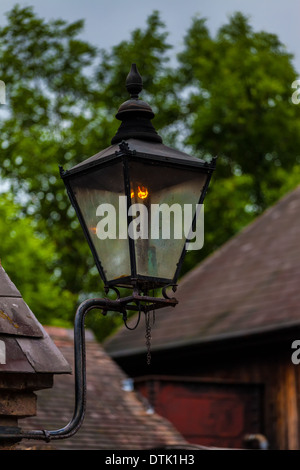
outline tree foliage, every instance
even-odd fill
[[[247,18],[239,13],[235,13],[227,24],[220,28],[215,37],[211,36],[204,19],[196,17],[185,37],[183,49],[179,55],[178,88],[183,98],[181,102],[183,111],[179,117],[180,125],[188,129],[183,142],[194,154],[205,159],[218,155],[217,170],[213,178],[210,195],[205,202],[206,210],[205,225],[206,243],[202,253],[197,253],[189,266],[224,242],[295,185],[295,181],[291,175],[297,170],[300,159],[300,108],[291,103],[291,85],[297,75],[292,63],[292,57],[276,35],[265,32],[254,32]]]
[[[184,268],[185,272],[232,236],[264,209],[297,184],[299,170],[300,108],[291,103],[291,84],[297,77],[290,55],[274,34],[253,31],[248,19],[237,12],[212,38],[203,18],[193,18],[175,67],[168,63],[172,50],[165,27],[158,12],[153,12],[147,19],[144,26],[133,31],[128,39],[107,50],[100,50],[79,38],[84,26],[83,20],[68,23],[62,19],[47,21],[38,17],[30,7],[23,8],[16,6],[7,14],[7,24],[0,28],[0,78],[6,83],[7,105],[1,108],[0,137],[2,181],[8,182],[12,196],[1,197],[1,256],[10,274],[39,318],[48,323],[54,318],[72,321],[77,301],[89,295],[101,295],[102,287],[94,263],[59,175],[58,165],[68,168],[108,146],[119,125],[114,116],[120,104],[128,98],[124,84],[131,63],[136,62],[143,77],[144,87],[142,98],[150,103],[156,114],[153,122],[167,145],[176,146],[206,160],[218,154],[218,163],[205,206],[205,243],[203,251],[189,253]],[[105,318],[102,338],[120,320]],[[17,270],[13,259],[22,253],[21,270]],[[14,230],[5,231],[5,225],[14,217]],[[99,325],[98,316],[92,320],[93,325]],[[24,229],[23,245],[21,234]]]
[[[53,270],[53,263],[58,255],[55,249],[55,244],[47,238],[40,235],[36,230],[37,225],[33,217],[22,215],[22,208],[14,202],[12,195],[8,193],[0,195],[0,216],[1,262],[4,268],[13,281],[32,310],[38,316],[40,321],[53,325],[59,324],[69,326],[73,324],[66,319],[66,312],[72,308],[76,300],[69,291],[61,289],[59,283],[59,274]]]

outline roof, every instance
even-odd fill
[[[87,407],[86,414],[82,427],[73,437],[61,440],[54,440],[47,444],[43,444],[43,449],[52,448],[60,450],[102,450],[151,449],[169,445],[182,445],[187,443],[170,423],[152,411],[146,401],[128,386],[128,378],[125,374],[107,355],[88,329],[86,333],[87,378]],[[74,402],[74,377],[69,375],[55,376],[53,388],[37,392],[37,416],[24,419],[18,423],[22,429],[57,429],[66,425],[72,417]],[[54,327],[48,327],[47,331],[68,361],[73,365],[73,330]],[[34,441],[23,441],[20,447],[24,448],[35,446]]]
[[[180,282],[176,295],[179,302],[175,309],[169,307],[157,312],[152,334],[152,350],[163,350],[184,346],[205,344],[226,339],[241,338],[263,332],[267,333],[300,326],[300,186],[261,215],[257,219],[186,275]],[[129,333],[123,328],[105,342],[105,349],[113,357],[118,358],[138,354],[146,350],[144,337],[138,329]]]
[[[5,364],[0,363],[0,372],[31,373],[70,373],[71,369],[67,362],[29,308],[23,299],[20,293],[0,264],[0,339],[5,343]]]
[[[132,138],[130,138],[123,140],[129,145],[129,150],[138,152],[139,154],[143,154],[152,158],[157,155],[167,161],[171,159],[176,162],[176,160],[180,161],[184,160],[186,163],[195,164],[198,166],[205,163],[203,160],[187,154],[183,152],[169,147],[161,143],[155,142],[148,142]],[[105,161],[115,156],[115,153],[120,151],[120,143],[112,145],[74,166],[69,172],[97,163],[100,161]]]

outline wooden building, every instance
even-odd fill
[[[158,311],[152,331],[152,359],[150,367],[146,365],[145,338],[141,331],[141,324],[134,332],[122,329],[106,341],[105,348],[110,355],[135,381],[136,388],[146,395],[157,412],[169,419],[188,441],[199,444],[223,447],[246,447],[254,444],[254,436],[263,447],[267,442],[270,449],[300,449],[300,367],[297,350],[292,345],[300,348],[300,328],[300,186],[280,201],[184,277],[180,282],[176,297],[179,301],[178,306]]]

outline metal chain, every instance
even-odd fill
[[[153,305],[152,316],[153,314],[153,327],[155,323],[155,309]],[[152,297],[154,297],[154,288],[152,291]]]
[[[150,365],[151,363],[151,338],[152,340],[151,331],[151,312],[149,311],[148,310],[145,314],[146,332],[145,336],[146,340],[147,352],[147,364]],[[155,321],[155,308],[153,308],[152,313],[152,324],[154,327]]]

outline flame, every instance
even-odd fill
[[[138,186],[138,197],[141,199],[146,199],[148,195],[148,189],[142,186],[143,187]]]
[[[132,189],[130,195],[132,199],[134,196],[134,192]]]

